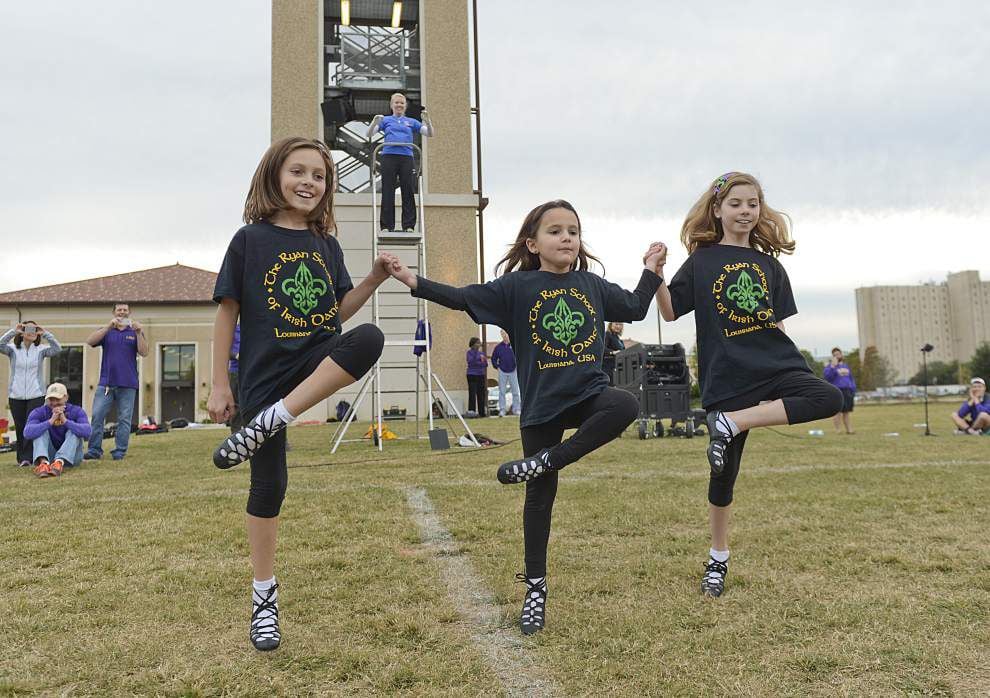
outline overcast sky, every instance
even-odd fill
[[[683,216],[711,179],[728,170],[748,170],[761,178],[769,204],[792,215],[798,252],[784,259],[801,311],[787,326],[799,345],[822,352],[833,345],[856,346],[855,286],[941,281],[950,270],[977,269],[990,281],[990,92],[988,86],[990,2],[800,4],[789,2],[554,2],[480,1],[480,28],[486,211],[486,259],[497,259],[529,208],[549,198],[567,197],[582,215],[587,244],[604,259],[608,278],[632,286],[638,276],[640,252],[652,238],[666,240],[673,250],[667,272],[671,276],[686,256],[677,239]],[[238,222],[248,181],[269,140],[270,8],[269,0],[69,3],[4,3],[0,12],[0,163],[0,234],[4,244],[0,292],[177,262],[215,270]],[[664,327],[664,340],[693,343],[693,321],[688,319]],[[656,339],[655,315],[626,333],[647,341]]]

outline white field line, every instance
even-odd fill
[[[56,506],[71,507],[121,503],[208,499],[220,497],[247,498],[247,485],[242,488],[207,489],[188,492],[86,497],[85,501],[60,497],[51,499],[35,498],[25,501],[0,500],[0,510],[18,510]],[[664,470],[661,462],[656,469],[630,473],[618,473],[612,469],[590,470],[588,466],[595,466],[592,461],[572,465],[563,470],[561,477],[564,482],[586,482],[604,479],[629,480],[658,479],[662,478],[707,479],[709,472],[706,461],[699,459],[698,468],[687,470]],[[740,475],[784,474],[854,470],[872,470],[983,465],[983,461],[957,460],[924,462],[846,464],[749,467],[743,465]],[[289,493],[307,494],[355,492],[378,489],[392,489],[394,485],[373,483],[361,484],[354,483],[310,486],[289,483]],[[426,477],[420,481],[425,484],[462,487],[488,487],[501,490],[507,486],[498,484],[494,478],[490,479],[480,477],[473,479],[448,479],[436,480]]]
[[[440,521],[426,492],[420,487],[405,487],[407,502],[426,548],[431,551],[440,569],[440,575],[457,610],[467,621],[473,642],[487,659],[490,667],[508,696],[551,696],[561,694],[560,688],[542,673],[541,669],[531,658],[532,645],[523,642],[518,630],[510,630],[499,626],[500,614],[492,594],[484,585],[467,556],[463,554],[450,533]]]

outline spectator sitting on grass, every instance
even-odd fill
[[[957,433],[973,435],[985,434],[990,436],[990,396],[987,395],[985,380],[975,376],[970,382],[969,395],[958,411],[951,416],[957,428]]]
[[[85,411],[80,407],[68,403],[67,388],[61,383],[56,382],[48,386],[45,396],[45,404],[33,410],[30,414],[24,429],[25,438],[33,441],[34,471],[41,478],[59,476],[64,468],[76,466],[82,461],[84,444],[91,433],[91,427]]]

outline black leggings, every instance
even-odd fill
[[[789,424],[798,424],[832,417],[843,408],[843,396],[837,388],[809,373],[798,371],[788,371],[748,393],[723,400],[707,407],[709,411],[715,410],[730,412],[752,407],[764,401],[782,399]],[[724,471],[710,478],[708,500],[712,505],[723,507],[732,503],[734,486],[740,467],[748,431],[733,437],[726,451]]]
[[[25,400],[17,399],[8,399],[9,406],[15,425],[16,439],[16,455],[18,462],[33,461],[33,442],[24,438],[23,430],[30,412],[46,403],[44,396]]]
[[[393,230],[395,225],[394,198],[396,179],[398,179],[401,193],[402,217],[402,229],[414,229],[417,221],[417,213],[414,195],[416,186],[415,163],[414,157],[410,155],[390,154],[383,154],[381,158],[381,177],[382,197],[380,215],[380,225],[382,229]]]
[[[324,359],[329,357],[357,381],[371,368],[381,355],[384,339],[382,332],[374,325],[364,324],[340,335],[335,335],[328,339],[323,350],[313,353],[304,365],[283,383],[282,396],[286,395],[313,373]],[[246,513],[261,518],[273,518],[278,516],[287,489],[286,433],[284,429],[271,439],[265,442],[251,460],[251,481]],[[245,411],[243,418],[246,423],[269,405],[265,404]]]
[[[486,380],[485,376],[473,375],[468,374],[467,376],[468,388],[468,411],[476,411],[479,417],[486,417],[487,397],[487,393]]]
[[[639,402],[630,392],[608,387],[603,392],[571,407],[550,422],[521,428],[521,434],[524,456],[534,455],[543,448],[552,447],[551,458],[553,465],[560,467],[572,463],[616,438],[638,417]],[[552,509],[558,485],[558,472],[554,470],[535,480],[527,482],[523,517],[526,576],[541,577],[546,575],[547,548],[550,531]],[[577,427],[577,431],[566,441],[561,442],[564,430]]]

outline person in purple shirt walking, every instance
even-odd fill
[[[68,403],[67,387],[60,383],[53,383],[46,389],[45,404],[31,411],[24,429],[25,438],[32,441],[34,472],[40,478],[59,476],[65,467],[79,466],[83,458],[84,441],[91,435],[91,428],[85,411],[80,407]]]
[[[857,389],[855,381],[849,366],[844,360],[843,352],[837,347],[832,350],[832,359],[824,368],[824,379],[835,387],[839,389],[843,397],[843,404],[842,409],[833,419],[837,433],[842,433],[841,429],[843,425],[846,434],[853,434],[851,426],[851,413],[854,408],[854,397]]]
[[[116,405],[118,418],[115,437],[115,447],[110,453],[114,460],[124,459],[128,446],[135,400],[138,388],[138,376],[136,356],[148,356],[148,343],[140,323],[131,319],[129,303],[119,302],[114,304],[113,316],[109,323],[92,333],[86,340],[90,347],[102,347],[101,373],[93,403],[90,441],[84,459],[89,460],[102,458],[103,452],[102,444],[105,419],[112,406]]]
[[[486,379],[488,360],[486,356],[481,350],[481,340],[477,337],[472,337],[469,342],[469,348],[466,353],[468,392],[468,414],[473,412],[479,417],[485,417],[487,400]]]
[[[497,345],[493,352],[491,359],[492,364],[498,371],[499,403],[499,418],[506,415],[506,392],[511,390],[511,412],[516,415],[521,415],[521,402],[519,386],[516,368],[516,360],[507,331],[501,330],[502,342]]]

